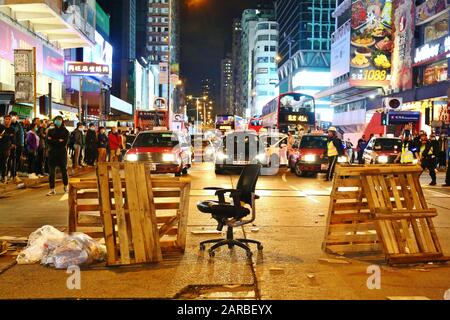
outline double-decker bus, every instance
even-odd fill
[[[244,126],[245,122],[243,118],[236,115],[217,115],[215,124],[217,129],[225,133],[225,132],[230,131],[239,131],[244,129]]]
[[[315,114],[315,102],[314,97],[304,94],[295,92],[282,94],[265,105],[262,110],[261,121],[262,128],[273,129],[277,129],[282,132],[286,133],[291,130],[299,131],[301,127],[307,132],[310,130],[314,130],[316,121]]]

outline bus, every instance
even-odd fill
[[[316,118],[315,113],[315,102],[314,97],[305,94],[292,92],[279,95],[279,96],[266,104],[262,109],[261,122],[262,127],[268,129],[277,129],[281,132],[286,133],[292,130],[297,131],[303,128],[305,133],[315,129]]]
[[[169,119],[167,110],[155,110],[147,111],[135,110],[135,128],[139,127],[142,131],[148,130],[152,130],[155,128],[159,128],[164,127],[169,129]]]
[[[243,130],[245,126],[245,122],[243,118],[239,116],[235,115],[217,115],[216,118],[216,123],[215,121],[216,128],[224,133],[231,130],[234,131],[238,131]]]
[[[259,133],[262,128],[263,128],[262,124],[262,120],[260,116],[255,116],[251,118],[250,119],[248,123],[248,130],[253,130],[258,133]]]

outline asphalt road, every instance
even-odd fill
[[[196,208],[196,202],[214,197],[210,192],[202,189],[210,186],[228,188],[235,187],[239,175],[215,175],[212,164],[196,164],[190,173],[192,179],[187,246],[185,254],[168,260],[157,266],[135,267],[115,269],[103,267],[89,268],[82,272],[82,290],[68,290],[66,286],[67,275],[64,270],[55,270],[37,265],[21,266],[17,265],[0,274],[0,298],[171,298],[286,299],[384,299],[388,296],[423,296],[433,299],[442,299],[445,290],[450,288],[450,266],[426,265],[412,268],[394,268],[385,266],[383,260],[347,259],[350,264],[340,265],[319,263],[318,259],[329,257],[321,249],[328,209],[331,184],[325,182],[319,177],[298,178],[283,167],[276,176],[263,176],[258,179],[257,192],[261,197],[256,203],[257,217],[254,225],[236,231],[236,236],[253,238],[264,243],[264,253],[255,254],[250,265],[246,259],[244,253],[237,249],[230,253],[227,249],[221,249],[213,260],[198,250],[198,242],[218,236],[192,234],[196,230],[215,230],[215,222],[210,216],[199,213]],[[43,225],[48,224],[64,229],[67,225],[67,195],[62,194],[62,185],[57,186],[58,195],[46,198],[47,186],[42,185],[31,189],[17,191],[0,196],[0,236],[27,236],[30,232]],[[427,187],[428,177],[424,175],[422,179],[427,200],[430,204],[438,209],[439,215],[434,221],[444,252],[450,255],[450,190],[439,187]],[[367,285],[367,267],[374,264],[382,268],[382,286],[380,290],[368,290]],[[439,174],[438,182],[443,184],[443,174]]]

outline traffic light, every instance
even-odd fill
[[[431,110],[433,110],[429,107],[428,107],[426,108],[425,109],[425,123],[426,125],[430,125],[431,123]]]
[[[49,97],[46,95],[44,95],[39,98],[39,111],[41,115],[49,115],[50,108]]]
[[[387,126],[388,124],[388,113],[382,112],[381,115],[381,125],[383,126]]]

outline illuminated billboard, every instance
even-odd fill
[[[102,81],[108,84],[112,84],[112,72],[113,52],[113,48],[109,42],[107,42],[96,30],[95,37],[96,45],[92,48],[83,48],[83,62],[87,62],[96,64],[105,65],[109,66],[109,72],[106,76],[104,73],[99,74],[103,76],[97,77]]]

